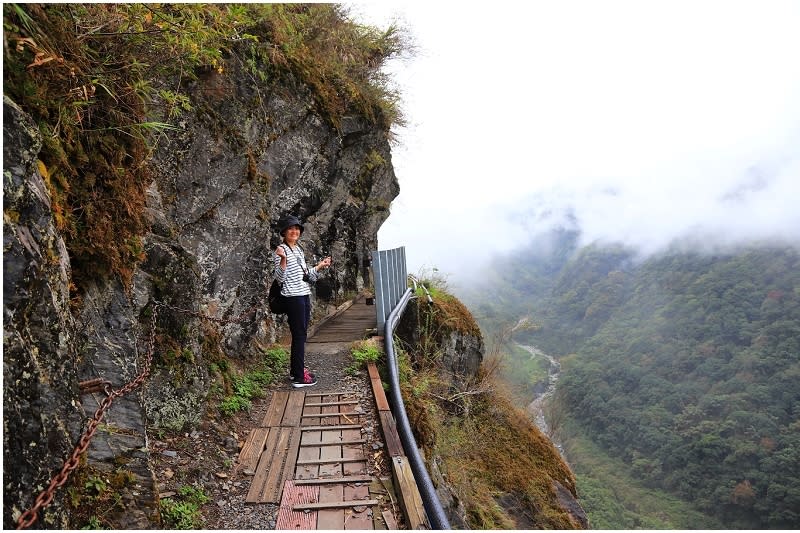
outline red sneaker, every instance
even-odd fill
[[[314,374],[310,373],[308,369],[304,369],[304,375],[302,380],[293,380],[292,385],[293,388],[298,388],[312,386],[317,384],[317,380]]]

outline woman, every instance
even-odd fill
[[[312,386],[317,383],[316,377],[304,367],[305,345],[311,310],[310,298],[311,290],[310,284],[318,279],[320,271],[330,266],[331,258],[327,257],[308,270],[303,251],[297,243],[304,229],[297,217],[289,216],[280,223],[280,232],[284,242],[275,249],[275,275],[281,286],[281,294],[286,297],[285,306],[292,338],[290,371],[293,388]]]

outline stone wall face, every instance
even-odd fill
[[[87,286],[79,304],[69,307],[70,258],[53,225],[47,189],[36,165],[41,142],[36,126],[12,101],[4,100],[4,388],[4,525],[11,528],[18,512],[30,507],[37,492],[61,466],[104,396],[100,394],[79,395],[79,381],[101,377],[117,390],[140,373],[147,351],[154,302],[168,304],[158,308],[156,353],[151,375],[134,392],[116,399],[103,422],[111,430],[98,432],[89,449],[90,467],[108,471],[122,460],[137,481],[121,495],[133,503],[116,521],[123,528],[151,527],[158,518],[144,427],[186,429],[200,422],[211,381],[207,365],[214,358],[252,359],[286,330],[285,321],[267,312],[265,297],[273,272],[272,251],[279,241],[278,220],[287,214],[298,215],[306,226],[300,243],[310,262],[331,254],[334,264],[317,286],[313,304],[317,315],[370,284],[365,261],[377,247],[377,231],[389,214],[388,207],[399,192],[386,131],[355,116],[345,118],[337,129],[321,116],[308,89],[290,80],[260,87],[233,63],[225,74],[204,74],[188,88],[194,108],[177,119],[177,129],[156,137],[151,163],[155,178],[147,193],[147,214],[152,230],[143,236],[146,258],[137,266],[129,289],[114,280],[96,280]],[[49,525],[64,526],[65,514],[57,505],[44,513]],[[169,346],[179,355],[166,363],[161,352]],[[220,317],[225,323],[200,320],[196,313]]]
[[[11,518],[24,511],[23,505],[33,501],[36,495],[31,493],[60,468],[72,448],[72,437],[80,423],[80,416],[75,401],[77,397],[77,365],[71,354],[75,345],[74,320],[70,312],[68,287],[70,266],[65,245],[55,229],[46,185],[37,165],[37,155],[41,147],[41,139],[35,124],[12,101],[4,97],[3,152],[3,195],[4,219],[3,232],[4,310],[3,369],[4,525],[9,528]],[[62,527],[66,524],[63,509],[58,499],[52,506],[46,522],[47,527]]]

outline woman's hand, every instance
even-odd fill
[[[287,264],[287,260],[286,253],[284,247],[281,245],[276,248],[275,253],[276,255],[280,257],[280,267],[284,269],[286,268]]]
[[[326,268],[330,266],[332,261],[330,256],[325,258],[316,265],[315,269],[318,271],[324,268]]]

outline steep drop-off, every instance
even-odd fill
[[[795,528],[800,523],[798,489],[800,485],[798,432],[800,308],[800,255],[796,246],[767,242],[708,252],[695,251],[686,243],[676,243],[672,249],[645,258],[620,246],[577,246],[577,235],[562,231],[539,237],[513,257],[499,258],[490,282],[466,298],[480,314],[487,330],[528,317],[537,327],[514,333],[516,340],[534,345],[559,359],[563,370],[547,415],[560,428],[567,455],[575,470],[593,526],[605,528]],[[533,394],[538,381],[526,355],[511,354],[515,384]]]
[[[577,499],[577,490],[574,476],[554,445],[537,427],[526,411],[514,407],[499,379],[497,361],[492,357],[486,357],[483,336],[470,311],[457,299],[434,283],[424,281],[431,286],[432,299],[430,303],[420,289],[415,303],[408,306],[398,326],[397,335],[401,347],[401,388],[416,440],[427,458],[428,468],[452,527],[459,529],[588,529],[587,517]]]

